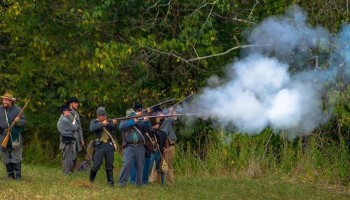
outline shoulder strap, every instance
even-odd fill
[[[107,129],[104,127],[103,126],[103,130],[107,133],[108,136],[111,140],[113,144],[115,150],[116,152],[117,148],[116,143],[114,139]]]
[[[4,107],[4,111],[6,119],[8,126],[10,126],[9,119],[8,121],[8,116],[5,108]],[[11,133],[11,129],[10,132],[10,137],[12,143],[13,141],[12,134]]]
[[[9,127],[9,124],[10,126],[7,113],[5,107],[4,110],[6,121]]]
[[[153,141],[147,132],[145,133],[146,135],[154,146],[155,142],[156,141]]]
[[[144,141],[144,145],[145,143],[145,139],[143,135],[139,129],[135,126],[132,127],[135,128],[136,131],[140,134]]]

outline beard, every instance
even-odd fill
[[[7,109],[12,107],[13,103],[12,101],[6,101],[8,100],[2,102],[4,108]]]

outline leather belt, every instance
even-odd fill
[[[111,141],[109,140],[101,140],[101,143],[105,144]]]
[[[143,142],[128,142],[127,144],[135,145],[138,144],[143,144]]]

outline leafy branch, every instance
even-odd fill
[[[200,56],[193,58],[187,59],[182,57],[178,55],[172,51],[168,52],[156,49],[153,48],[148,46],[143,46],[146,48],[155,52],[157,52],[166,55],[174,57],[181,60],[182,61],[186,63],[188,63],[201,60],[207,59],[209,58],[222,56],[227,54],[234,50],[247,48],[254,47],[258,47],[262,45],[238,45],[236,46],[231,48],[223,52],[215,54],[204,56]]]

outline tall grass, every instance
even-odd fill
[[[222,136],[222,142],[209,142],[205,145],[206,149],[205,156],[199,156],[199,154],[189,143],[179,143],[178,148],[175,165],[177,173],[185,175],[220,175],[224,174],[230,176],[253,178],[275,174],[282,174],[292,181],[308,182],[334,184],[348,184],[349,176],[349,153],[348,146],[342,136],[338,134],[337,139],[331,138],[323,133],[316,133],[307,137],[302,137],[291,140],[285,137],[285,133],[273,133],[270,129],[256,136],[243,135],[236,133],[232,134],[216,133]]]
[[[91,185],[88,180],[88,171],[76,172],[69,176],[63,176],[58,167],[50,167],[28,164],[23,164],[23,176],[21,181],[5,178],[5,172],[0,168],[1,199],[46,199],[50,200],[69,199],[77,199],[81,200],[102,199],[106,200],[113,199],[196,199],[299,199],[349,199],[350,195],[347,191],[345,187],[330,188],[324,187],[316,187],[312,184],[306,183],[291,183],[281,180],[279,176],[264,177],[253,179],[247,179],[218,176],[203,176],[193,177],[177,175],[175,187],[165,187],[155,183],[149,184],[137,189],[134,185],[128,185],[122,188],[116,186],[112,187],[108,186],[104,171],[99,171],[96,178],[95,183]]]
[[[222,176],[254,178],[279,174],[291,181],[348,185],[350,172],[348,139],[338,132],[331,129],[327,132],[320,130],[306,137],[299,137],[292,140],[285,137],[286,133],[282,132],[276,133],[269,129],[264,130],[262,133],[253,136],[249,135],[206,129],[201,134],[194,131],[185,133],[179,132],[179,137],[174,165],[176,174],[184,176]],[[48,144],[33,137],[33,140],[24,148],[24,162],[31,164],[40,164],[60,166],[61,154],[54,155]],[[122,163],[122,155],[116,152],[114,165],[118,173]],[[186,133],[189,139],[180,136]],[[84,156],[80,155],[80,161],[82,161]]]

